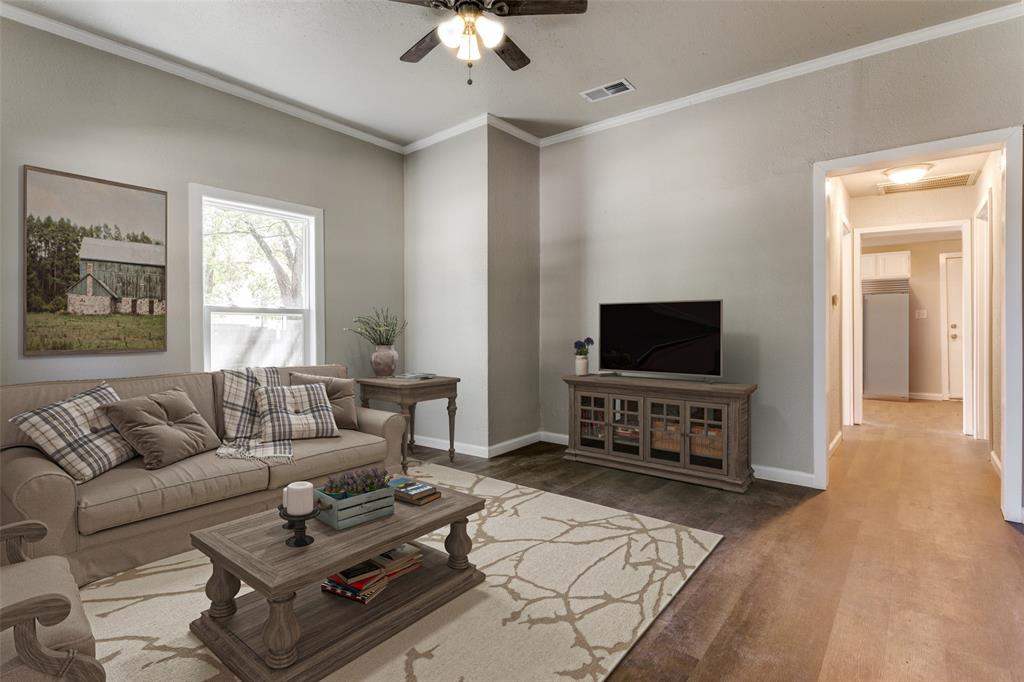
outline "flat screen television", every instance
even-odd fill
[[[722,373],[722,301],[679,301],[674,302],[626,303],[601,304],[599,329],[600,369],[635,372],[666,373],[707,377],[720,377]]]

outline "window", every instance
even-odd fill
[[[322,210],[203,186],[190,185],[192,249],[193,367],[204,371],[251,366],[290,366],[323,362],[322,276],[320,265],[322,254]]]

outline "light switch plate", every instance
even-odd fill
[[[927,317],[927,310],[925,309],[915,310],[915,318],[918,319],[926,319]]]

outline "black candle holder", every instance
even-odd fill
[[[281,528],[293,531],[295,536],[286,539],[285,544],[291,547],[302,547],[310,545],[314,542],[314,538],[306,534],[306,521],[316,517],[320,512],[319,506],[315,507],[313,511],[304,515],[294,515],[288,514],[283,505],[278,505],[279,516],[287,521]]]

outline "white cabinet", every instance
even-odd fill
[[[911,275],[911,251],[899,251],[895,252],[873,253],[861,254],[861,280],[909,279]]]

